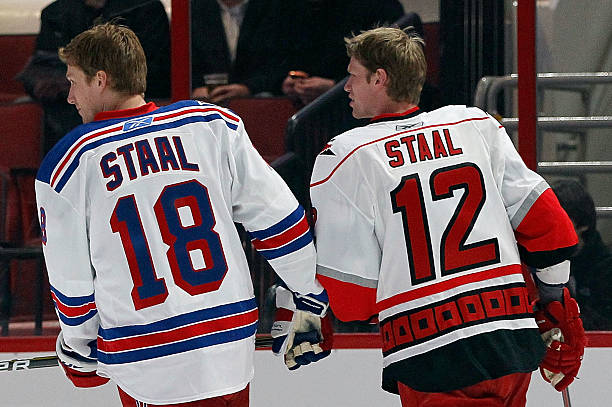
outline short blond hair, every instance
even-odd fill
[[[126,26],[111,23],[97,25],[73,38],[67,46],[59,49],[59,57],[66,64],[76,66],[83,70],[86,76],[91,80],[98,71],[105,71],[109,77],[109,85],[113,90],[130,95],[143,94],[146,89],[146,80],[147,70],[146,59],[143,48],[134,32]]]
[[[345,39],[348,56],[355,58],[372,73],[380,68],[385,70],[389,78],[389,83],[387,87],[387,94],[393,101],[406,101],[418,105],[421,91],[426,77],[427,66],[424,51],[424,41],[409,27],[404,30],[391,27],[378,27]]]

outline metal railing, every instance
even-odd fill
[[[348,130],[367,123],[367,120],[358,120],[352,117],[352,110],[349,105],[348,95],[344,90],[344,85],[349,78],[345,78],[305,107],[292,116],[288,122],[285,141],[287,153],[270,164],[286,181],[302,205],[308,208],[309,204],[308,192],[311,172],[317,155],[331,138]]]
[[[561,90],[570,90],[588,93],[587,86],[598,84],[612,84],[612,72],[586,72],[582,73],[538,73],[536,77],[536,88],[547,88]],[[500,115],[496,108],[498,95],[504,89],[518,86],[518,74],[512,74],[505,76],[490,76],[481,78],[477,86],[474,98],[474,105],[485,110],[494,116]]]
[[[612,72],[582,72],[580,73],[538,73],[536,77],[536,86],[538,91],[545,89],[580,92],[582,100],[586,102],[593,85],[612,85]],[[518,83],[518,74],[512,74],[507,76],[497,77],[491,76],[482,78],[478,83],[474,98],[474,105],[486,111],[498,119],[506,129],[513,131],[518,129],[519,118],[513,117],[502,117],[497,106],[500,94],[506,89],[516,87]],[[584,133],[585,130],[592,129],[612,128],[612,114],[603,116],[573,116],[537,117],[538,140],[542,140],[541,133],[546,132]],[[572,176],[597,173],[612,173],[612,161],[537,161],[537,171],[543,175],[553,175]],[[612,218],[612,207],[596,207],[596,213],[598,217]]]

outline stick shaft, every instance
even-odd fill
[[[562,390],[562,394],[563,404],[564,407],[571,407],[571,403],[569,391],[569,387],[566,387],[566,388]]]
[[[4,361],[0,361],[0,372],[7,371],[16,371],[58,366],[58,357],[55,355],[51,355],[47,356],[43,356],[26,359],[16,359]],[[272,344],[272,338],[268,336],[263,336],[261,337],[256,337],[255,344],[256,349],[261,349],[270,348]]]

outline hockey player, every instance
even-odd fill
[[[347,91],[355,118],[372,118],[369,124],[334,137],[317,157],[312,176],[310,194],[316,217],[317,275],[329,294],[331,309],[340,320],[368,320],[378,316],[383,347],[383,389],[399,394],[403,406],[524,406],[531,372],[541,365],[542,373],[560,392],[574,379],[581,362],[585,338],[576,303],[563,288],[569,276],[568,258],[578,241],[571,223],[545,180],[525,166],[502,125],[478,108],[451,105],[428,113],[420,111],[417,104],[427,70],[421,39],[396,28],[377,28],[345,40],[349,56]],[[536,268],[535,276],[540,297],[536,324],[520,262]]]
[[[239,222],[251,233],[254,245],[286,283],[276,302],[298,318],[288,318],[284,328],[284,354],[299,346],[291,341],[299,330],[296,321],[309,321],[309,331],[326,311],[327,295],[315,278],[315,252],[305,213],[281,178],[262,159],[251,144],[240,118],[230,111],[211,104],[189,101],[179,102],[160,108],[144,100],[146,65],[144,53],[134,33],[126,27],[104,24],[83,32],[59,52],[68,67],[66,76],[71,84],[68,101],[75,106],[85,123],[66,135],[46,156],[37,175],[36,190],[45,260],[61,330],[57,340],[57,354],[68,378],[79,388],[105,384],[110,378],[118,387],[123,406],[149,404],[248,407],[249,382],[253,376],[253,355],[258,316],[249,269],[234,222]]]

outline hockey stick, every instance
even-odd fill
[[[58,366],[59,363],[57,355],[51,355],[45,356],[24,359],[16,359],[4,361],[0,361],[0,372],[5,371],[14,371],[29,370],[33,369]],[[272,338],[269,336],[258,336],[255,340],[255,349],[264,349],[272,347]]]
[[[563,404],[564,407],[571,407],[571,403],[569,391],[569,387],[566,387],[566,388],[562,390],[562,394]]]

